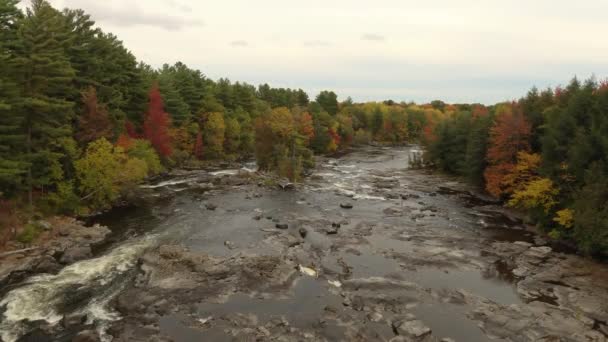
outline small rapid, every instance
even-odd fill
[[[127,242],[113,249],[106,254],[99,257],[78,262],[66,267],[56,275],[44,274],[32,277],[24,285],[9,292],[0,302],[0,308],[5,307],[0,324],[0,339],[5,342],[13,342],[17,340],[29,331],[28,323],[39,321],[44,321],[51,325],[59,323],[65,314],[81,313],[87,316],[87,323],[95,325],[104,340],[109,340],[106,335],[105,330],[107,324],[120,318],[119,314],[110,309],[109,302],[119,293],[126,282],[120,280],[126,276],[136,263],[139,256],[156,241],[157,235],[149,235],[134,241]]]

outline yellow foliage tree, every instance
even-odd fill
[[[515,191],[511,199],[508,203],[509,206],[518,208],[531,209],[542,208],[547,213],[557,203],[555,199],[559,192],[550,179],[544,178],[539,178],[529,182],[523,187]]]
[[[571,209],[564,209],[557,212],[556,217],[552,220],[560,225],[565,228],[572,228],[574,224],[574,211]]]

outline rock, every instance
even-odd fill
[[[236,248],[236,247],[233,242],[232,242],[228,240],[227,239],[224,243],[224,244],[228,249],[232,250]]]
[[[369,314],[368,313],[367,318],[372,322],[380,322],[383,318],[382,314],[378,312],[373,312]]]
[[[398,335],[406,337],[414,340],[419,341],[425,338],[426,336],[431,334],[431,329],[425,325],[422,321],[418,320],[403,320],[401,321],[393,322],[393,329]]]
[[[303,238],[305,238],[307,235],[308,231],[304,228],[300,228],[299,231],[300,236]]]
[[[332,226],[331,228],[327,228],[326,230],[326,234],[330,235],[334,235],[338,233],[338,228]]]
[[[52,225],[48,222],[46,221],[40,220],[35,223],[38,227],[39,227],[45,231],[49,231],[52,229]]]
[[[72,313],[74,314],[65,315],[62,320],[61,323],[64,328],[67,328],[79,325],[85,324],[87,320],[87,315],[83,313]]]
[[[346,209],[351,209],[353,208],[353,204],[351,203],[341,203],[340,206],[341,208]]]
[[[277,185],[283,190],[294,190],[296,185],[288,181],[283,180],[283,181],[278,182]]]
[[[256,215],[252,218],[257,221],[258,221],[262,219],[262,216],[260,215]]]
[[[278,223],[274,226],[278,229],[280,229],[284,230],[288,229],[288,224],[282,224]]]
[[[340,228],[341,226],[341,224],[339,223],[332,223],[332,228]]]
[[[90,246],[83,246],[79,247],[76,247],[68,249],[64,252],[60,260],[61,264],[69,264],[92,257],[92,251]]]
[[[72,342],[99,342],[101,341],[96,331],[90,330],[86,330],[77,334],[72,340]]]
[[[216,210],[217,209],[217,205],[209,203],[208,202],[205,206],[206,209],[212,211]]]
[[[439,341],[442,342],[457,342],[454,339],[450,338],[443,338]]]
[[[45,273],[54,274],[58,272],[61,267],[57,262],[56,259],[49,255],[45,255],[41,259],[35,267],[35,272],[40,273]]]

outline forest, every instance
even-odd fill
[[[565,87],[543,90],[533,89],[524,97],[517,101],[486,107],[480,105],[462,106],[439,121],[430,123],[424,133],[424,142],[427,148],[427,161],[444,171],[461,176],[486,189],[488,193],[502,200],[508,206],[528,213],[531,223],[537,224],[554,239],[574,241],[581,250],[588,253],[608,253],[608,82],[596,82],[592,79],[582,82],[575,78]]]
[[[447,104],[437,100],[427,104],[384,102],[355,103],[349,98],[341,102],[333,91],[321,91],[313,100],[301,89],[274,88],[267,84],[256,86],[226,79],[210,80],[200,71],[179,62],[154,68],[137,59],[114,34],[103,32],[84,11],[76,9],[55,10],[46,0],[34,0],[25,12],[18,8],[18,0],[0,0],[0,228],[1,239],[33,240],[37,230],[30,225],[17,232],[6,229],[37,215],[84,215],[111,207],[123,194],[146,179],[173,168],[198,167],[219,161],[256,160],[260,170],[273,172],[298,182],[314,164],[314,155],[330,154],[354,145],[421,143],[427,148],[426,163],[444,171],[466,178],[512,207],[528,212],[531,221],[546,229],[552,238],[573,240],[585,253],[607,252],[608,248],[608,84],[590,80],[582,83],[575,79],[565,88],[534,90],[518,101],[486,106],[479,104]]]

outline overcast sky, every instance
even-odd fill
[[[115,33],[138,58],[154,66],[181,61],[215,79],[221,77],[257,84],[267,82],[274,86],[303,88],[312,95],[323,89],[334,89],[342,99],[350,96],[357,101],[390,99],[423,102],[439,99],[449,102],[477,102],[490,103],[518,98],[533,86],[543,87],[565,83],[572,77],[587,78],[593,74],[602,79],[608,76],[608,0],[367,0],[314,0],[300,1],[278,0],[50,0],[57,7],[81,8],[90,13],[104,31]]]

